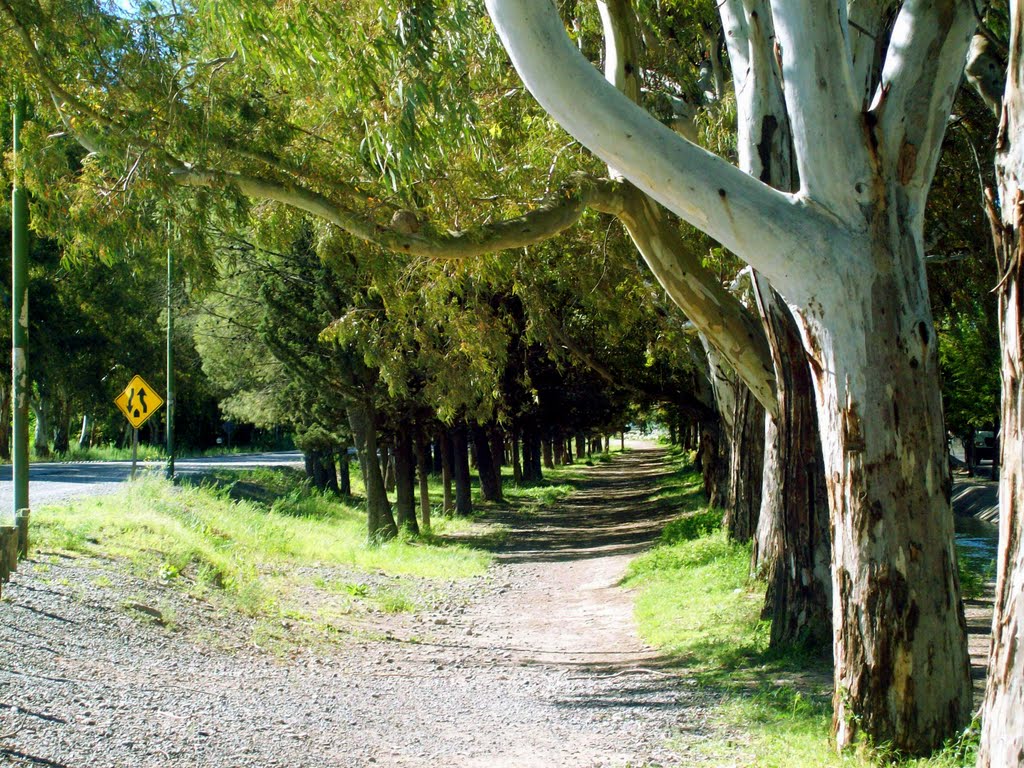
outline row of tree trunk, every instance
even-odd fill
[[[395,537],[401,529],[414,534],[430,529],[431,508],[428,483],[429,474],[440,476],[442,488],[441,511],[466,516],[473,514],[472,469],[476,469],[482,501],[501,502],[504,496],[501,468],[512,465],[514,483],[542,481],[544,467],[553,468],[558,464],[569,464],[611,447],[609,437],[579,432],[571,436],[542,429],[531,421],[507,430],[494,422],[484,424],[460,422],[447,427],[429,419],[387,420],[370,401],[354,402],[348,409],[349,425],[364,484],[369,540],[379,542]],[[351,496],[348,448],[306,449],[305,470],[316,488]],[[388,497],[389,491],[395,493],[394,509]]]

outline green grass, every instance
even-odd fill
[[[769,624],[760,618],[765,587],[749,578],[751,547],[728,541],[720,528],[721,512],[707,508],[699,489],[701,478],[686,465],[686,457],[674,454],[681,469],[663,483],[664,499],[680,508],[681,516],[666,527],[659,545],[630,563],[624,584],[637,590],[636,613],[641,635],[687,671],[717,704],[712,737],[696,744],[679,742],[679,749],[710,764],[780,768],[871,767],[885,765],[942,768],[973,766],[976,731],[929,759],[900,761],[880,750],[855,750],[838,754],[830,739],[831,707],[831,669],[828,661],[796,652],[781,655],[768,649]]]
[[[36,546],[43,550],[63,550],[126,559],[142,574],[152,575],[225,607],[252,616],[274,616],[287,608],[289,592],[307,585],[293,575],[295,566],[343,566],[359,571],[431,579],[459,579],[483,573],[491,555],[469,546],[404,538],[375,547],[366,546],[365,514],[359,507],[310,490],[297,474],[259,471],[235,473],[234,482],[219,474],[217,486],[177,486],[148,475],[113,495],[38,508],[33,517]],[[409,595],[373,595],[382,610],[394,612],[412,609]],[[260,491],[259,500],[235,500],[228,494],[240,485]],[[467,523],[438,518],[433,531],[442,535]]]

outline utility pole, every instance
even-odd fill
[[[13,509],[18,527],[25,531],[18,536],[26,542],[20,549],[27,550],[27,531],[29,508],[28,415],[29,402],[28,353],[28,215],[27,194],[23,187],[22,174],[19,164],[19,155],[21,148],[20,133],[24,117],[25,101],[19,95],[14,104],[13,129],[14,172],[12,190],[12,374],[13,436],[12,456],[14,489]]]
[[[171,228],[168,223],[167,272],[166,297],[167,330],[166,343],[166,433],[166,448],[168,456],[166,471],[167,478],[173,480],[175,474],[174,435],[175,401],[175,389],[173,339],[174,316],[173,311],[173,288],[174,270],[173,253],[170,236]]]

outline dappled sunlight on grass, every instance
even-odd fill
[[[830,739],[832,678],[830,661],[795,650],[780,653],[769,649],[769,623],[761,619],[765,585],[750,579],[751,546],[729,542],[721,528],[722,512],[706,506],[699,476],[678,451],[674,455],[681,468],[662,483],[663,501],[677,505],[681,515],[664,529],[659,545],[631,562],[624,584],[637,590],[635,612],[643,639],[662,650],[718,702],[715,735],[697,745],[687,743],[680,748],[708,763],[771,768],[839,768],[895,765],[940,768],[974,766],[976,731],[931,758],[901,761],[881,749],[860,748],[839,754]]]

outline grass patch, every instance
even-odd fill
[[[154,575],[191,593],[252,617],[275,616],[286,609],[288,593],[298,586],[295,566],[345,566],[359,571],[431,579],[457,579],[481,574],[490,562],[490,554],[461,544],[403,538],[375,547],[367,546],[365,514],[359,507],[309,489],[298,474],[255,470],[217,476],[215,484],[177,486],[150,474],[113,495],[38,508],[33,517],[35,543],[41,549],[70,551],[126,559],[143,575]],[[412,598],[400,590],[372,595],[383,611],[398,612],[413,609]],[[242,485],[254,498],[233,499],[233,493]],[[441,518],[434,531],[458,525]]]
[[[830,739],[832,671],[827,661],[795,652],[780,655],[768,649],[769,624],[760,618],[765,587],[749,579],[751,548],[728,541],[721,527],[721,511],[709,509],[698,490],[701,478],[686,464],[686,457],[676,453],[679,470],[662,484],[666,498],[678,503],[682,515],[665,528],[660,543],[630,564],[624,584],[637,590],[636,613],[642,637],[677,662],[718,702],[713,737],[698,743],[680,743],[679,750],[710,764],[780,768],[864,768],[893,765],[939,768],[974,766],[977,728],[931,758],[902,761],[882,750],[859,749],[838,754]]]
[[[979,556],[960,550],[957,554],[958,571],[963,599],[977,599],[983,596],[987,585],[996,578],[996,563],[989,557]]]

